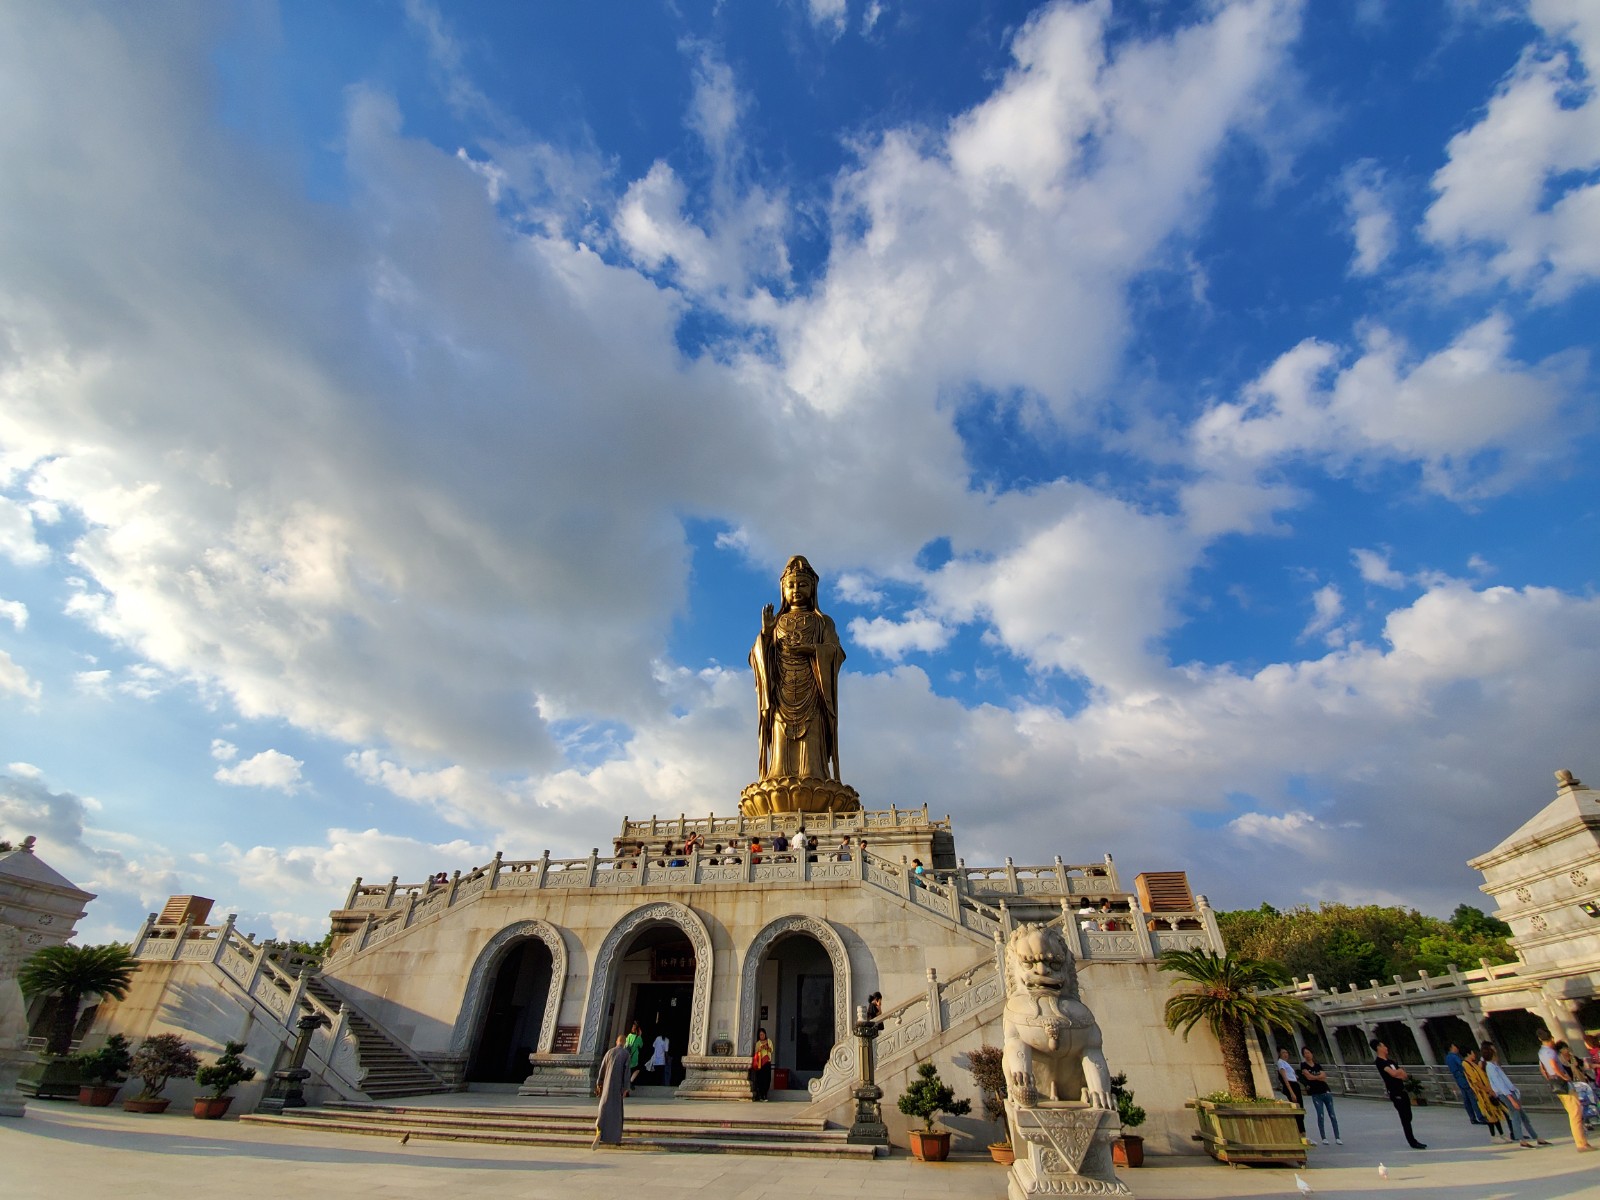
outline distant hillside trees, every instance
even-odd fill
[[[1508,942],[1510,926],[1469,905],[1459,905],[1448,921],[1400,907],[1372,905],[1358,906],[1325,902],[1316,907],[1298,906],[1283,912],[1265,903],[1259,909],[1219,912],[1217,916],[1228,949],[1232,953],[1279,964],[1292,976],[1314,975],[1321,986],[1341,989],[1352,983],[1365,987],[1373,979],[1388,983],[1394,975],[1413,976],[1424,970],[1434,975],[1445,973],[1452,962],[1464,970],[1477,967],[1481,958],[1497,964],[1514,961],[1515,955]]]

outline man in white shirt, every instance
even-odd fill
[[[1581,1152],[1588,1152],[1595,1148],[1588,1142],[1584,1128],[1578,1097],[1572,1087],[1573,1080],[1571,1074],[1561,1061],[1555,1047],[1556,1036],[1546,1028],[1540,1036],[1539,1060],[1541,1071],[1567,1113],[1576,1149]]]

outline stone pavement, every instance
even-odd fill
[[[986,1159],[932,1165],[915,1162],[902,1150],[871,1163],[845,1163],[766,1157],[520,1148],[413,1141],[406,1146],[370,1138],[196,1120],[175,1111],[155,1118],[53,1102],[30,1102],[26,1119],[0,1121],[0,1195],[10,1200],[115,1196],[120,1200],[161,1200],[201,1194],[232,1200],[291,1200],[322,1197],[436,1200],[458,1194],[577,1200],[611,1200],[632,1194],[644,1200],[788,1200],[809,1196],[934,1200],[1005,1200],[1007,1172]],[[1535,1150],[1490,1145],[1458,1108],[1428,1107],[1417,1112],[1416,1129],[1430,1150],[1405,1150],[1389,1105],[1346,1097],[1337,1102],[1346,1145],[1312,1148],[1311,1166],[1302,1173],[1318,1198],[1404,1196],[1424,1200],[1542,1200],[1600,1196],[1600,1153],[1577,1154],[1546,1113],[1539,1128],[1556,1144]],[[1277,1168],[1230,1168],[1201,1157],[1150,1157],[1144,1169],[1122,1173],[1138,1197],[1148,1200],[1230,1200],[1261,1196],[1297,1197],[1293,1171]],[[684,1111],[684,1102],[660,1101],[674,1112]],[[1387,1181],[1376,1173],[1380,1160],[1390,1168]],[[458,1098],[481,1105],[484,1093]]]

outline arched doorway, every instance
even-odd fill
[[[684,904],[664,900],[635,910],[610,930],[596,955],[580,1042],[581,1052],[598,1056],[638,1019],[648,1049],[658,1034],[667,1036],[674,1065],[685,1055],[706,1054],[713,957],[709,932],[699,917]],[[674,1069],[673,1078],[681,1078],[681,1072]]]
[[[850,975],[848,958],[838,934],[823,920],[797,915],[777,919],[759,933],[746,953],[742,979],[737,1054],[749,1054],[757,1029],[765,1027],[774,1045],[777,1066],[789,1072],[789,1088],[801,1088],[825,1070],[832,1047],[850,1036]]]
[[[479,1022],[478,1034],[466,1074],[467,1082],[495,1083],[520,1082],[529,1074],[529,1054],[538,1049],[554,967],[551,950],[538,936],[528,936],[513,943],[504,953],[496,969]]]

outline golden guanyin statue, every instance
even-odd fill
[[[837,694],[840,669],[846,657],[832,619],[820,611],[817,600],[818,575],[803,556],[791,557],[779,583],[782,601],[775,614],[773,605],[764,606],[760,630],[749,656],[758,696],[758,780],[742,792],[741,809],[748,816],[790,812],[853,811],[860,806],[857,794],[840,780]]]

